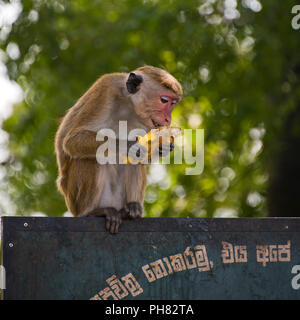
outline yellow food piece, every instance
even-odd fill
[[[174,142],[174,138],[181,135],[182,131],[180,127],[158,127],[160,128],[153,129],[149,131],[146,135],[142,137],[138,136],[137,138],[137,142],[144,147],[148,149],[148,159],[150,159],[152,154],[162,143],[167,144],[173,143]],[[129,157],[127,157],[127,163],[134,163],[134,160]]]
[[[137,142],[141,145],[147,148],[148,148],[148,154],[150,153],[151,155],[151,149],[155,151],[156,147],[160,146],[160,141],[161,139],[158,138],[162,137],[162,142],[169,143],[173,143],[174,141],[174,137],[181,135],[181,128],[177,127],[161,127],[159,128],[150,130],[144,137],[139,137],[137,138]],[[151,148],[148,146],[151,145]],[[170,138],[167,140],[165,139]]]

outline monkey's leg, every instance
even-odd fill
[[[97,208],[93,210],[86,215],[88,217],[98,217],[105,216],[106,220],[106,228],[110,233],[114,234],[118,233],[118,230],[120,225],[122,221],[122,214],[124,217],[124,213],[121,211],[119,211],[112,207],[108,207],[106,208]]]

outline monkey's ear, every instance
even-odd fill
[[[143,81],[143,80],[142,76],[138,75],[137,75],[134,73],[130,73],[130,74],[127,80],[126,85],[128,92],[133,94],[137,92],[140,89],[139,86]]]

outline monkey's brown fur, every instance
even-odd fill
[[[143,207],[144,196],[146,185],[146,174],[144,165],[105,164],[101,166],[96,160],[96,154],[98,147],[104,142],[96,141],[97,132],[102,128],[111,128],[118,134],[118,121],[127,120],[128,131],[138,127],[148,132],[151,128],[150,119],[155,118],[158,123],[164,125],[166,111],[160,111],[161,106],[153,107],[153,101],[157,101],[158,91],[167,91],[175,95],[179,100],[182,94],[182,89],[178,81],[164,70],[149,66],[145,66],[134,71],[143,77],[144,81],[139,85],[137,94],[131,95],[126,88],[127,73],[114,73],[104,75],[98,79],[67,113],[63,119],[56,134],[55,147],[59,172],[57,183],[58,189],[64,196],[69,211],[75,216],[85,216],[99,208],[114,208],[120,212],[125,208],[129,211],[132,203],[138,203]],[[108,217],[112,214],[105,210],[97,214]]]

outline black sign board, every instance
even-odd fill
[[[104,218],[62,218],[2,217],[2,262],[6,275],[6,288],[2,292],[3,299],[92,299],[103,300],[107,299],[124,300],[149,299],[300,299],[300,219],[296,218],[196,218],[144,218],[133,221],[124,221],[117,235],[112,235],[105,231]]]

